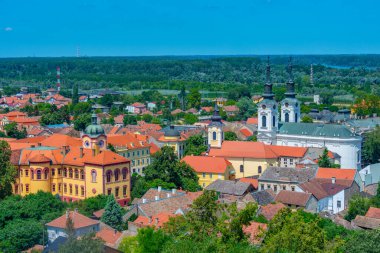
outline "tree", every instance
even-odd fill
[[[244,97],[240,99],[236,104],[239,109],[239,110],[238,114],[241,120],[245,120],[248,118],[253,116],[253,115],[256,111],[256,107],[251,99],[246,97]]]
[[[116,201],[113,195],[111,193],[108,198],[105,208],[105,210],[101,218],[101,222],[102,221],[108,225],[115,229],[119,230],[123,229],[122,228],[123,219],[122,221],[123,215],[122,209],[120,206]]]
[[[193,88],[189,90],[191,91],[190,92],[187,96],[187,101],[190,108],[193,108],[200,109],[201,101],[201,95],[199,91],[199,89]]]
[[[366,164],[371,164],[378,163],[380,158],[380,127],[377,126],[373,131],[367,134],[366,133],[365,139],[366,141],[364,142],[363,149],[363,162]]]
[[[160,253],[164,247],[165,243],[170,239],[162,230],[155,230],[151,227],[146,227],[148,228],[143,228],[138,231],[137,237],[139,252],[150,253]]]
[[[0,199],[2,199],[6,197],[7,196],[12,194],[12,183],[14,183],[16,175],[17,175],[17,171],[11,163],[10,161],[11,155],[11,150],[9,144],[5,141],[0,140]]]
[[[228,131],[226,133],[225,131],[225,135],[224,137],[226,138],[223,138],[227,141],[237,141],[238,139],[236,133]]]
[[[142,117],[143,121],[148,122],[146,123],[151,123],[151,122],[153,118],[153,116],[149,114],[144,114]]]
[[[78,85],[76,84],[73,85],[72,98],[72,104],[75,105],[79,103]]]
[[[91,109],[91,104],[88,102],[80,102],[72,106],[72,113],[76,116],[84,114],[88,114],[91,113],[92,107]]]
[[[87,113],[88,114],[82,114],[78,116],[77,117],[74,121],[74,129],[78,131],[84,131],[87,126],[91,124],[91,114]]]
[[[328,105],[332,105],[334,100],[333,98],[333,94],[331,93],[325,92],[320,94],[321,102],[323,104]]]
[[[147,181],[151,181],[155,179],[160,179],[165,182],[170,183],[174,183],[178,188],[181,187],[185,190],[189,190],[185,186],[195,185],[187,181],[188,180],[192,181],[196,184],[198,184],[198,177],[194,171],[186,164],[179,161],[177,156],[174,152],[174,148],[167,146],[163,146],[160,151],[156,152],[153,156],[153,162],[145,168],[145,178]]]
[[[359,196],[354,196],[354,197],[350,199],[347,213],[345,217],[346,220],[350,221],[356,218],[357,215],[365,215],[369,208],[371,203],[370,200],[370,199]]]
[[[187,114],[185,114],[184,118],[185,124],[192,125],[197,122],[198,122],[198,117],[196,115],[189,113]]]
[[[303,211],[292,212],[288,209],[283,209],[270,221],[268,231],[265,237],[264,244],[262,248],[262,252],[323,252],[326,247],[326,243],[324,231],[318,226],[318,220],[307,222],[305,222],[301,212]]]
[[[135,115],[131,115],[127,114],[128,115],[125,115],[123,120],[124,126],[129,125],[137,125],[137,117]]]
[[[129,236],[123,238],[119,245],[118,250],[122,251],[124,253],[137,253],[139,250],[139,246],[137,238],[137,236]]]
[[[306,115],[302,118],[301,122],[304,123],[313,123],[313,120],[310,116]]]
[[[202,135],[198,134],[197,135],[193,135],[189,137],[186,141],[186,143],[184,153],[186,155],[196,155],[198,156],[207,151],[207,146],[205,145],[205,141]]]
[[[10,123],[4,126],[4,129],[8,137],[12,138],[21,139],[25,138],[27,137],[27,133],[25,128],[22,128],[22,130],[19,130],[17,126],[17,123],[13,122]]]
[[[319,157],[318,162],[319,167],[330,168],[332,167],[332,164],[328,155],[328,150],[325,148],[323,152],[322,156]]]
[[[111,151],[116,153],[116,150],[114,146],[110,143],[108,143],[107,148],[108,149]]]
[[[380,231],[379,229],[376,229],[372,230],[367,230],[361,231],[363,230],[356,231],[349,237],[344,246],[344,252],[351,253],[360,253],[364,252],[371,253],[379,253],[380,251],[379,247],[380,235]]]

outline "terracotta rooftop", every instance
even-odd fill
[[[139,139],[138,134],[128,133],[124,134],[126,135],[119,135],[121,134],[115,135],[108,135],[107,138],[107,142],[112,145],[116,148],[122,148],[122,147],[130,149],[139,149],[147,147],[150,147],[150,145],[147,141],[143,141]]]
[[[60,147],[67,146],[73,147],[74,146],[78,147],[82,146],[82,140],[78,138],[71,137],[67,135],[59,134],[54,134],[50,136],[42,141],[41,140],[41,145],[44,146]]]
[[[94,217],[98,218],[99,219],[100,219],[105,211],[105,209],[101,209],[93,213]]]
[[[184,162],[194,169],[195,172],[200,173],[215,173],[224,174],[229,166],[231,166],[231,163],[224,158],[223,157],[201,156],[186,156],[181,160]]]
[[[38,154],[34,156],[30,158],[29,157],[29,162],[32,163],[46,163],[51,162],[51,159],[47,157],[43,154]]]
[[[301,207],[306,207],[307,203],[312,195],[313,194],[309,193],[290,191],[282,190],[277,195],[275,199],[276,202],[280,202],[287,205],[295,205]]]
[[[260,208],[260,214],[261,214],[268,220],[270,220],[282,209],[287,207],[284,204],[280,203],[276,203],[274,204],[269,204]]]
[[[242,128],[241,130],[240,128],[240,133],[244,135],[245,137],[249,137],[253,135],[252,131],[250,131],[250,130],[246,128]]]
[[[77,212],[71,211],[69,212],[69,216],[72,220],[74,225],[75,230],[76,229],[91,226],[98,224],[99,224],[99,221],[91,219]],[[66,226],[67,218],[67,214],[64,214],[58,218],[46,224],[47,226],[61,228],[65,228]]]
[[[248,183],[252,185],[255,189],[258,189],[258,179],[254,178],[240,178],[239,181],[246,183]]]
[[[171,213],[165,212],[163,212],[156,215],[151,216],[153,217],[140,216],[132,223],[135,223],[144,226],[150,226],[158,228],[161,228],[165,223],[169,221],[170,217],[172,217],[177,216]]]
[[[97,237],[103,240],[106,244],[107,245],[111,246],[111,247],[115,245],[122,235],[122,233],[116,230],[108,228],[104,228],[102,229],[96,233],[96,237]]]
[[[246,122],[248,124],[254,125],[258,125],[258,118],[248,118]]]
[[[334,195],[339,192],[352,186],[353,180],[348,180],[336,179],[335,183],[333,183],[331,179],[319,179],[315,178],[307,182],[303,183],[299,185],[300,188],[306,192],[309,193],[313,194],[318,200],[322,199],[326,197]]]
[[[319,168],[316,175],[316,178],[321,178],[330,179],[333,177],[335,177],[337,179],[354,180],[355,179],[356,171],[357,173],[356,169],[348,169],[330,168]]]
[[[295,147],[283,146],[269,145],[269,148],[280,157],[296,157],[300,158],[304,157],[308,149],[304,147]]]
[[[380,208],[372,207],[370,207],[365,216],[371,218],[380,219]]]
[[[253,244],[257,244],[260,243],[263,237],[263,235],[267,229],[267,224],[253,221],[247,226],[243,226],[243,231],[248,237],[249,242]]]
[[[369,229],[376,229],[380,228],[380,219],[373,218],[359,215],[357,215],[355,219],[351,222],[355,225],[362,228]]]
[[[221,148],[219,149],[214,148],[210,149],[209,156],[230,157],[240,157],[261,158],[270,158],[274,159],[278,157],[268,146],[263,143],[259,142],[255,142],[233,141],[224,141]]]

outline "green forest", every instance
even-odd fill
[[[184,84],[187,89],[194,88],[210,91],[230,91],[241,85],[253,94],[260,94],[265,76],[266,56],[185,56],[183,57],[92,57],[70,58],[66,57],[56,58],[6,58],[0,59],[0,87],[17,87],[22,86],[35,87],[37,90],[55,86],[56,75],[55,70],[57,65],[61,67],[62,89],[71,89],[74,84],[78,85],[80,91],[101,88],[111,88],[117,90],[162,89],[179,90]],[[377,93],[377,86],[380,82],[380,55],[300,55],[293,57],[293,71],[299,94],[308,95],[314,92],[316,88],[320,92],[331,92],[334,96],[355,94],[357,90]],[[287,79],[286,67],[289,56],[271,56],[272,80],[275,86],[284,86]],[[313,87],[310,82],[310,67],[313,63]]]

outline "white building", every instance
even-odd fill
[[[263,96],[264,98],[258,105],[258,140],[267,144],[286,146],[313,147],[325,147],[329,150],[336,153],[341,156],[341,168],[350,168],[361,169],[361,150],[362,138],[347,127],[343,125],[333,124],[300,123],[300,102],[295,98],[294,85],[292,74],[292,67],[289,63],[289,79],[287,86],[286,98],[281,103],[281,119],[278,119],[278,113],[277,102],[273,99],[272,86],[270,82],[270,67],[268,63],[267,70],[265,88]]]

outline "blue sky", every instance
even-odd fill
[[[92,56],[181,55],[250,54],[334,54],[357,53],[380,53],[380,1],[375,0],[195,0],[23,0],[0,0],[0,57],[41,56],[75,56],[78,45],[82,55]]]

